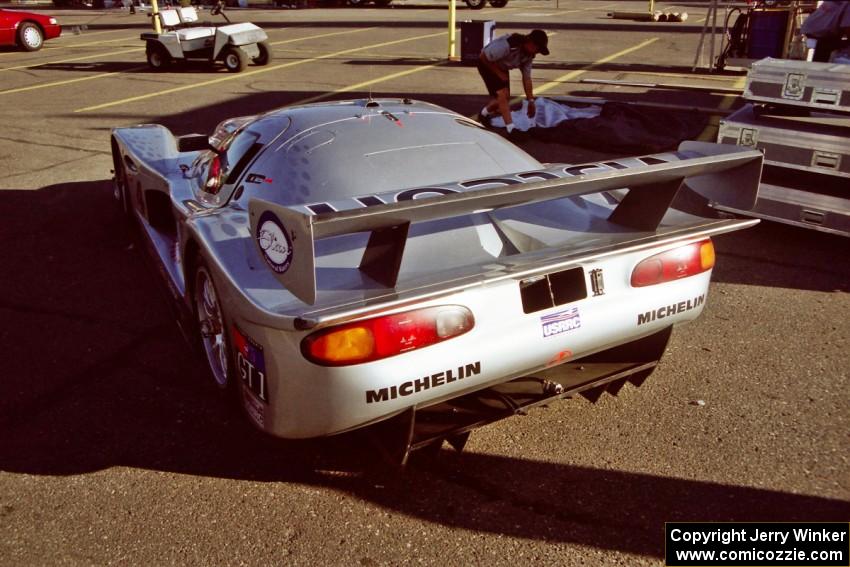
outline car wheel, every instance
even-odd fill
[[[146,51],[147,62],[152,69],[156,71],[161,71],[166,69],[170,64],[172,60],[170,55],[165,48],[157,44],[148,44]]]
[[[257,44],[259,55],[252,60],[256,65],[261,66],[267,65],[271,60],[271,49],[267,41],[262,41]]]
[[[464,0],[469,8],[475,10],[484,9],[487,0]]]
[[[231,359],[225,318],[211,273],[205,262],[199,258],[196,269],[193,289],[197,331],[202,351],[205,356],[208,369],[215,385],[222,390],[229,388],[233,382],[232,378],[234,374],[230,363]]]
[[[247,64],[247,57],[244,51],[237,47],[228,47],[225,51],[222,59],[227,70],[231,72],[240,72],[244,70]]]
[[[43,31],[36,24],[29,22],[23,22],[18,28],[18,32],[17,34],[19,46],[24,50],[29,52],[36,51],[42,48],[44,41]]]
[[[366,1],[367,0],[347,0],[348,5],[354,7],[360,7],[365,5]]]
[[[502,8],[506,6],[508,2],[508,0],[489,0],[490,5],[495,8]]]
[[[114,157],[115,176],[113,182],[113,196],[118,203],[122,214],[128,219],[132,218],[132,207],[129,198],[129,182],[125,165],[120,161],[120,156],[116,154]]]

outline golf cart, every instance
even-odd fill
[[[203,61],[210,62],[221,61],[230,72],[238,72],[243,71],[249,60],[258,65],[267,65],[271,59],[271,52],[265,31],[251,23],[231,23],[223,11],[223,3],[219,1],[210,12],[214,15],[221,14],[228,23],[222,26],[196,25],[199,18],[195,6],[163,9],[153,16],[159,18],[162,28],[162,33],[150,32],[142,33],[140,38],[146,42],[146,54],[148,63],[153,70],[164,70],[174,61]]]

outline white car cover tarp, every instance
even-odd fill
[[[618,102],[607,102],[601,106],[573,107],[550,99],[538,98],[536,116],[532,119],[527,118],[527,103],[511,114],[517,128],[527,132],[533,138],[550,143],[557,143],[620,153],[649,153],[665,151],[676,147],[681,141],[697,139],[708,123],[707,115],[691,111],[648,107]],[[499,117],[494,117],[491,122],[492,127],[504,127],[504,121]]]

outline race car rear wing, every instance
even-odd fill
[[[628,188],[628,192],[612,211],[609,220],[624,227],[646,232],[655,232],[683,183],[710,201],[743,210],[751,209],[757,198],[763,155],[758,151],[735,146],[698,142],[682,142],[677,152],[574,166],[558,166],[544,170],[488,179],[480,179],[386,194],[359,197],[349,201],[287,207],[259,199],[251,199],[249,205],[252,233],[261,256],[280,281],[294,295],[311,306],[316,300],[316,273],[315,240],[360,232],[371,232],[360,266],[361,270],[379,283],[392,289],[396,284],[410,224],[478,212],[612,190]]]

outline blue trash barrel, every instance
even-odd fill
[[[749,29],[749,38],[747,52],[747,57],[753,59],[762,59],[768,57],[781,58],[783,54],[789,15],[791,11],[783,10],[752,10],[750,14]]]
[[[480,21],[469,20],[460,22],[461,32],[461,61],[468,65],[476,65],[480,52],[493,38],[496,25],[496,21]]]

